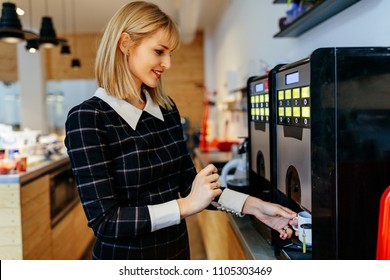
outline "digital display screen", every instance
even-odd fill
[[[258,122],[262,122],[269,123],[269,108],[270,104],[269,103],[268,80],[262,80],[264,81],[251,84],[250,89],[250,113],[251,121]]]
[[[300,82],[299,81],[299,72],[293,72],[295,73],[287,74],[285,77],[285,84],[288,85],[296,83]]]
[[[264,84],[262,83],[258,83],[260,84],[256,84],[255,88],[255,92],[260,92],[264,91]]]
[[[278,120],[278,124],[285,125],[301,127],[305,127],[306,128],[310,127],[310,86],[304,86],[302,87],[298,87],[281,90],[277,91],[278,100],[277,105]],[[293,73],[295,74],[299,72]]]

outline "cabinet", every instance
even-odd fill
[[[47,162],[24,173],[0,176],[0,259],[9,260],[25,259],[30,260],[71,259],[81,259],[94,239],[93,232],[87,225],[87,220],[80,201],[72,202],[60,218],[51,215],[53,204],[52,196],[53,184],[59,181],[53,180],[53,174],[57,174],[59,170],[69,170],[69,159],[65,157],[59,160]]]
[[[21,189],[22,236],[23,252],[23,259],[36,260],[47,260],[51,259],[62,260],[71,260],[80,259],[93,239],[93,232],[87,225],[87,220],[83,211],[81,203],[77,203],[72,209],[67,211],[66,215],[60,220],[53,224],[50,212],[50,175],[45,175],[25,185]]]
[[[49,176],[44,176],[25,184],[22,189],[18,183],[4,183],[0,184],[0,259],[34,259],[38,260],[47,259],[51,259],[51,228],[50,213],[49,190]]]
[[[236,234],[236,233],[230,223],[229,223],[227,227],[227,233],[230,238],[229,237],[228,252],[228,258],[232,260],[246,260],[248,259]]]
[[[208,259],[213,260],[236,260],[247,259],[241,244],[230,223],[229,218],[229,214],[215,210],[205,210],[197,214],[197,217],[207,256]],[[215,164],[215,162],[209,160],[211,156],[207,153],[196,152],[197,157],[194,158],[194,163],[198,171],[206,166],[207,164],[211,163]]]
[[[52,230],[52,259],[57,260],[73,260],[80,259],[83,255],[85,250],[93,239],[93,231],[87,227],[87,220],[83,211],[81,203],[77,203],[79,204],[71,210]]]
[[[22,238],[23,248],[23,259],[36,260],[44,260],[51,259],[51,229],[50,206],[49,176],[45,175],[25,185],[21,189]]]
[[[22,249],[21,222],[20,218],[21,214],[20,209],[20,189],[19,184],[13,183],[5,183],[0,185],[0,259],[3,260],[9,259],[10,260],[18,259],[22,259],[23,255]]]
[[[208,260],[245,260],[247,258],[240,242],[235,232],[230,223],[228,213],[210,210],[205,210],[196,215],[200,226],[200,229],[204,243]]]
[[[340,1],[332,0],[318,0],[306,11],[299,16],[282,30],[278,33],[273,36],[276,37],[296,37],[307,31],[317,25],[352,5],[361,0],[344,0]],[[274,4],[281,3],[287,3],[287,0],[274,0]],[[302,1],[305,2],[305,0]]]

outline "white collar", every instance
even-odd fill
[[[160,108],[157,104],[153,102],[148,92],[145,89],[144,93],[146,97],[146,104],[143,110],[137,108],[131,104],[124,100],[108,95],[106,91],[103,88],[99,87],[96,91],[94,95],[104,101],[114,109],[131,127],[135,130],[139,120],[143,111],[145,111],[157,118],[164,121],[164,119]]]

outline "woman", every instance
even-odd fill
[[[189,249],[185,218],[205,209],[216,199],[218,205],[240,214],[252,214],[279,232],[282,239],[290,237],[293,231],[287,226],[297,214],[289,209],[229,190],[221,190],[216,167],[211,164],[197,174],[184,142],[179,113],[174,103],[162,90],[161,75],[171,67],[170,55],[179,45],[179,37],[177,28],[173,21],[154,4],[138,1],[123,6],[108,23],[98,50],[95,68],[96,79],[99,87],[92,98],[70,110],[66,124],[66,136],[65,141],[79,193],[88,221],[96,236],[96,241],[93,252],[93,259],[189,259]]]

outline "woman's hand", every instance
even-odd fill
[[[221,191],[220,187],[219,176],[217,173],[217,169],[214,165],[210,164],[197,174],[192,184],[191,192],[187,197],[178,199],[178,204],[180,209],[180,213],[181,219],[191,215],[198,213],[204,209],[213,201],[215,197],[220,195],[222,191]]]
[[[298,214],[288,208],[282,206],[278,204],[263,201],[263,200],[250,196],[246,200],[243,207],[243,213],[253,215],[259,220],[273,229],[280,233],[280,238],[283,239],[290,238],[294,232],[289,225],[296,225],[297,221],[295,218]]]

